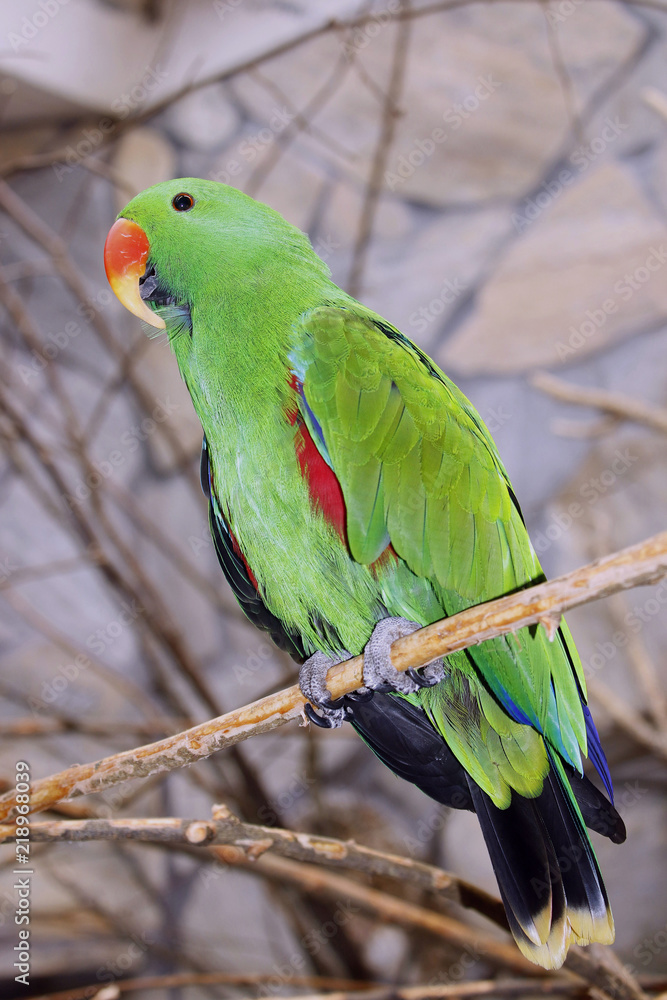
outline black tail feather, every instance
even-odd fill
[[[515,795],[507,809],[500,809],[494,805],[490,797],[469,777],[469,786],[512,931],[535,945],[542,944],[551,924],[558,915],[562,916],[565,903],[561,880],[552,878],[552,872],[557,870],[557,860],[550,838],[546,836],[539,811],[534,805],[534,800],[528,800]]]
[[[552,769],[545,780],[542,793],[532,800],[514,794],[507,809],[497,808],[487,795],[469,778],[471,793],[513,932],[518,945],[527,957],[547,967],[560,967],[571,942],[586,944],[594,940],[609,944],[613,939],[613,924],[606,892],[595,856],[580,818],[564,784],[556,769]]]
[[[585,822],[588,828],[610,839],[613,843],[620,844],[626,840],[626,830],[622,819],[614,806],[610,803],[605,794],[594,785],[588,777],[581,775],[567,764],[564,768]]]
[[[540,795],[530,800],[514,792],[507,808],[501,810],[466,772],[422,709],[395,695],[376,693],[370,701],[345,700],[351,724],[384,764],[397,775],[413,783],[433,799],[456,808],[473,809],[477,813],[498,882],[509,924],[520,949],[528,958],[546,967],[561,967],[571,941],[584,944],[594,940],[609,944],[613,939],[613,921],[600,871],[583,822],[618,844],[626,837],[622,820],[607,798],[585,777],[554,760]],[[578,800],[581,817],[573,799]]]
[[[382,762],[400,777],[414,784],[436,801],[460,809],[473,810],[473,802],[468,788],[466,772],[429,720],[424,711],[402,698],[376,692],[370,701],[346,700],[347,717],[357,732]]]

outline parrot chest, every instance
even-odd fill
[[[307,652],[322,648],[333,652],[342,647],[360,652],[382,611],[376,581],[366,566],[353,562],[342,536],[344,515],[341,492],[332,471],[325,472],[297,426],[283,421],[280,434],[245,432],[233,437],[226,435],[223,439],[207,430],[215,499],[252,581],[269,611],[301,636]],[[314,481],[321,494],[313,498]]]

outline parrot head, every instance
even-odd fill
[[[104,250],[105,270],[112,289],[126,308],[151,326],[175,336],[187,325],[191,334],[193,314],[213,305],[227,314],[244,299],[256,298],[264,284],[267,288],[282,270],[283,278],[290,268],[312,269],[314,261],[322,274],[328,271],[311,248],[307,237],[267,206],[233,188],[217,182],[195,178],[182,178],[155,185],[136,196],[120,213],[108,235]]]

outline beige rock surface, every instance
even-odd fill
[[[609,162],[592,167],[552,196],[545,192],[543,212],[536,201],[536,217],[512,243],[480,293],[477,309],[440,351],[440,360],[450,371],[469,375],[495,371],[510,372],[574,361],[660,323],[667,314],[667,285],[664,280],[667,257],[667,227],[641,190],[631,171],[621,164]]]
[[[176,163],[172,145],[162,133],[151,127],[146,126],[133,129],[123,134],[114,151],[113,166],[128,188],[137,193],[152,185],[173,177]],[[120,212],[129,199],[128,191],[116,189],[116,203]]]

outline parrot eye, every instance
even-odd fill
[[[189,211],[194,205],[194,199],[190,194],[182,192],[176,195],[172,200],[172,206],[176,211],[181,212]]]

